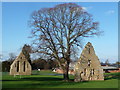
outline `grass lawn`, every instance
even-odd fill
[[[18,76],[14,77],[15,76],[10,76],[8,72],[4,72],[2,78],[2,84],[3,88],[118,88],[118,78],[120,74],[120,73],[111,73],[105,74],[105,80],[103,81],[92,81],[80,82],[76,82],[70,81],[72,82],[65,82],[61,80],[63,80],[63,76],[50,71],[51,70],[46,70],[48,71],[32,71],[33,75]],[[70,79],[73,80],[74,78],[74,76],[70,75]]]

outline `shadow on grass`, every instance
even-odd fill
[[[15,80],[3,80],[5,81],[9,81],[7,82],[12,81],[14,81],[11,83],[14,83],[14,88],[19,88],[17,87],[22,88],[34,88],[32,87],[39,88],[47,88],[47,87],[51,88],[49,87],[53,88],[57,86],[58,88],[61,87],[65,87],[63,86],[67,87],[71,86],[72,84],[72,86],[78,84],[86,83],[88,81],[78,82],[80,83],[74,82],[73,83],[73,79],[68,82],[63,81],[63,79],[62,78],[52,77],[25,77],[27,78],[23,78]],[[22,84],[18,84],[20,83],[16,81],[29,81],[27,82],[22,82]],[[12,88],[13,86],[10,85],[12,84],[7,84],[8,87]],[[5,85],[4,88],[7,88]]]
[[[105,79],[106,80],[115,79],[119,79],[119,77],[118,76],[114,76],[108,75],[110,76],[106,76]]]
[[[62,78],[52,77],[30,77],[26,78],[22,78],[23,80],[32,81],[57,81],[64,80]]]
[[[105,80],[116,79],[120,79],[120,73],[114,74],[115,73],[111,74],[113,73],[103,76],[105,77]]]
[[[73,85],[76,83],[73,83],[73,78],[71,81],[67,82],[63,81],[63,78],[55,77],[51,77],[47,76],[49,77],[24,77],[20,79],[20,78],[9,80],[2,80],[5,81],[9,81],[7,82],[12,81],[13,84],[14,82],[14,88],[18,87],[21,88],[25,88],[23,87],[28,88],[29,88],[33,87],[38,88],[53,87],[57,87],[56,86],[58,87],[62,85],[62,86],[67,85]],[[21,84],[20,85],[18,81],[27,81],[29,82],[24,82]],[[4,88],[8,88],[6,87],[4,86]],[[13,86],[8,86],[11,87]]]
[[[49,73],[51,74],[45,73],[47,74],[38,73],[40,74],[31,74],[34,75],[48,75],[59,76],[64,75],[62,74],[57,74]]]
[[[63,79],[62,78],[52,77],[24,77],[22,78],[17,78],[10,80],[1,80],[4,81],[62,81]]]

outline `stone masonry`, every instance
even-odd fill
[[[10,68],[10,75],[31,75],[31,65],[30,64],[23,53],[23,50],[20,54],[11,65]]]
[[[95,53],[94,49],[91,43],[89,42],[88,42],[82,52],[80,58],[77,62],[74,69],[76,70],[74,70],[75,72],[75,77],[74,81],[77,82],[82,81],[97,80],[104,80],[103,69],[101,67],[100,61],[99,60]]]

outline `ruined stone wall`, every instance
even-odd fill
[[[98,58],[95,54],[94,48],[93,47],[91,43],[89,42],[88,42],[82,52],[80,58],[76,64],[75,67],[75,79],[73,79],[77,82],[82,81],[97,80],[104,80],[103,72],[103,68],[102,70],[100,62]]]
[[[27,59],[26,59],[24,54],[23,53],[22,51],[20,54],[11,65],[10,68],[10,75],[31,75],[31,66]]]

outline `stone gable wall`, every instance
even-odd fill
[[[10,68],[10,75],[31,75],[31,66],[27,59],[26,59],[24,54],[23,53],[22,51],[20,54],[11,65]]]
[[[76,64],[74,69],[75,73],[75,79],[73,79],[77,82],[82,81],[97,80],[104,80],[103,71],[103,69],[101,67],[100,62],[98,58],[95,54],[95,53],[94,49],[91,43],[89,41],[83,50],[81,54],[80,58]]]

